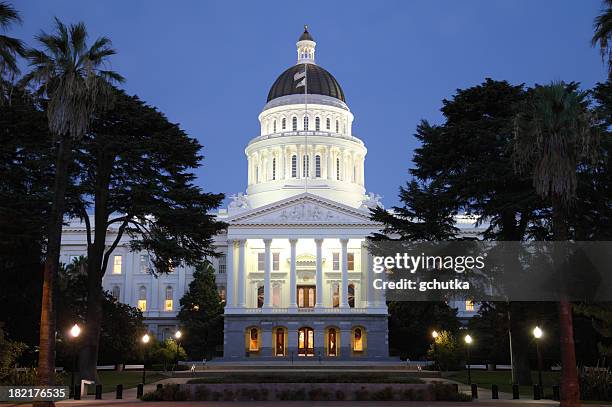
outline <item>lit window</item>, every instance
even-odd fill
[[[112,296],[116,299],[114,300],[119,300],[120,298],[120,287],[118,286],[114,286],[112,290]]]
[[[280,269],[280,253],[277,252],[272,254],[272,270],[275,271],[279,271]]]
[[[303,177],[306,178],[308,177],[309,173],[309,157],[306,153],[303,157]]]
[[[336,252],[332,254],[332,267],[334,271],[339,271],[340,269],[340,254],[337,252]]]
[[[137,308],[142,312],[146,312],[147,308],[147,304],[146,295],[147,297],[146,287],[142,286],[139,289],[139,297],[137,304]]]
[[[330,130],[331,122],[330,118],[328,117],[326,120],[326,129],[329,130]]]
[[[320,178],[321,176],[321,157],[320,155],[316,155],[315,158],[315,176],[316,178]]]
[[[332,288],[332,304],[334,308],[338,308],[339,306],[339,284],[337,283],[333,283]]]
[[[336,331],[334,328],[330,328],[328,332],[328,356],[337,356],[337,344],[336,335],[337,337]]]
[[[113,258],[113,267],[112,274],[121,274],[122,272],[122,256],[120,255],[115,255]]]
[[[293,131],[297,131],[297,117],[294,116],[292,119],[292,129]]]
[[[466,300],[465,304],[466,310],[467,311],[475,311],[475,309],[474,302],[471,300]]]
[[[256,328],[251,328],[249,332],[249,351],[258,351],[259,349],[258,334],[258,329]]]
[[[220,300],[223,304],[226,300],[226,288],[222,286],[220,286],[218,292]]]
[[[354,330],[353,347],[353,351],[358,352],[364,351],[363,350],[363,332],[361,328],[355,328]]]
[[[275,180],[276,178],[276,158],[273,158],[272,163],[272,180]]]
[[[147,254],[143,254],[141,255],[140,256],[140,272],[143,273],[147,273],[150,271],[149,264],[149,255]]]
[[[259,285],[257,289],[257,308],[262,308],[264,303],[264,287],[263,285]]]
[[[273,133],[276,133],[276,129],[277,123],[275,119],[273,122]]]
[[[296,155],[292,155],[291,160],[291,174],[292,178],[296,178],[297,176],[297,157]]]
[[[349,307],[354,308],[355,306],[355,285],[351,283],[348,286],[347,298]]]
[[[285,130],[286,128],[286,118],[282,118],[281,125],[282,129]]]
[[[167,286],[166,289],[164,306],[164,310],[167,311],[172,311],[173,309],[173,289],[171,286]]]
[[[274,285],[273,289],[272,290],[272,302],[274,307],[280,307],[281,303],[281,289],[280,285]]]
[[[338,157],[336,160],[336,176],[337,180],[340,180],[340,160]]]
[[[321,118],[317,117],[315,119],[315,130],[318,131],[320,130],[320,119]]]
[[[258,264],[257,269],[260,273],[261,272],[265,271],[265,253],[261,252],[259,253],[258,254]]]
[[[308,116],[304,116],[304,127],[303,125],[304,130],[308,130],[309,129],[308,125],[309,127],[309,120]]]
[[[348,253],[347,254],[347,269],[350,271],[354,271],[355,267],[355,257],[354,253],[350,252]]]

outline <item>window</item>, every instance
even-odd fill
[[[261,308],[263,307],[265,298],[264,297],[264,287],[263,285],[259,285],[257,289],[257,308]]]
[[[280,285],[277,284],[273,286],[272,293],[272,303],[273,307],[280,307],[281,305],[281,289]]]
[[[120,298],[120,287],[118,286],[114,286],[112,289],[112,295],[114,298],[114,299],[118,301]]]
[[[275,180],[276,178],[276,158],[273,158],[272,163],[272,180]]]
[[[317,117],[315,119],[315,130],[318,131],[320,130],[320,119],[321,118]]]
[[[312,328],[303,327],[298,330],[298,356],[314,356],[314,332]]]
[[[297,117],[294,116],[292,119],[292,129],[293,131],[297,131]]]
[[[272,254],[272,270],[275,271],[280,271],[280,253],[277,252]]]
[[[350,308],[354,308],[355,306],[355,285],[351,283],[351,284],[348,285],[348,297],[347,295],[348,304]]]
[[[257,269],[260,273],[261,272],[265,271],[265,253],[261,252],[259,253],[258,254],[258,264]]]
[[[282,130],[285,130],[286,128],[286,118],[282,118],[281,124]]]
[[[315,176],[316,178],[320,178],[321,176],[321,157],[320,155],[316,155],[315,158]]]
[[[334,308],[338,308],[339,306],[339,282],[338,284],[337,282],[332,284],[332,304]]]
[[[165,292],[164,311],[172,311],[173,309],[173,289],[171,286],[167,286]]]
[[[297,157],[296,155],[292,155],[291,158],[291,174],[292,178],[296,178],[297,176]]]
[[[273,133],[276,133],[277,129],[277,123],[275,119],[273,122]]]
[[[277,328],[275,332],[275,355],[278,356],[285,356],[285,330],[282,328]]]
[[[332,328],[331,327],[328,331],[328,356],[337,356],[337,341],[336,337],[337,337],[336,329]]]
[[[340,255],[338,252],[334,252],[332,255],[332,267],[333,271],[339,271],[340,269]]]
[[[258,351],[259,349],[259,344],[258,337],[259,339],[258,333],[258,329],[256,328],[251,328],[249,331],[249,351],[254,352]]]
[[[304,116],[304,120],[303,127],[305,131],[306,129],[306,132],[309,128],[309,120],[308,116]]]
[[[362,328],[355,328],[353,334],[353,351],[358,352],[362,352],[364,348],[363,343],[363,332]]]
[[[147,254],[141,254],[140,257],[140,272],[143,273],[147,273],[150,271],[149,264],[149,255]]]
[[[326,118],[326,129],[329,130],[330,130],[331,122],[330,118],[328,118],[330,117]]]
[[[219,257],[218,272],[219,274],[223,274],[226,273],[226,262],[227,260],[226,255],[223,255]]]
[[[336,129],[336,133],[339,133],[339,122],[340,121],[336,120],[336,124],[335,125]]]
[[[471,300],[467,300],[466,299],[465,304],[466,311],[471,311],[471,312],[475,311],[475,309],[474,302]]]
[[[351,252],[347,253],[347,267],[348,271],[354,271],[355,269],[355,254]]]
[[[309,176],[309,157],[306,153],[303,157],[303,177],[306,178]]]
[[[297,286],[298,308],[311,308],[315,306],[315,301],[316,287],[309,285],[301,285]]]
[[[137,304],[137,308],[142,312],[146,312],[147,308],[147,302],[146,298],[147,294],[145,286],[141,286],[139,289],[139,297]]]
[[[336,160],[336,177],[339,182],[340,179],[340,160],[338,157]]]
[[[113,265],[112,274],[121,274],[122,272],[122,256],[120,255],[115,255],[113,258]]]

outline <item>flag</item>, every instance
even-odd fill
[[[299,81],[296,85],[295,87],[297,88],[306,86],[306,72],[305,70],[302,72],[297,72],[294,76],[294,81]]]

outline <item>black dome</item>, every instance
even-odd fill
[[[308,94],[316,94],[333,97],[345,102],[344,92],[335,78],[328,71],[317,65],[309,63],[292,66],[285,71],[276,79],[270,90],[267,99],[268,102],[279,97],[295,94],[304,94],[304,87],[295,88],[299,81],[294,81],[294,75],[299,72],[303,72],[304,65],[308,69],[307,73],[308,85]]]

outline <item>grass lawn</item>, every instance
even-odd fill
[[[306,375],[302,372],[274,372],[259,373],[248,372],[240,373],[211,373],[191,380],[187,383],[200,384],[237,383],[400,383],[417,384],[422,382],[419,378],[403,373],[393,373],[385,372],[381,373],[365,372],[335,372],[331,371],[321,372],[310,372]]]
[[[123,389],[133,388],[142,382],[142,371],[125,371],[121,372],[113,371],[99,371],[98,373],[102,386],[102,393],[116,391],[116,385],[123,384]],[[147,371],[146,380],[148,384],[168,377],[159,373]],[[91,385],[88,390],[88,394],[95,394],[95,388]]]
[[[492,384],[497,384],[500,392],[512,393],[511,375],[511,371],[494,371],[472,370],[471,374],[472,382],[476,384],[480,387],[490,389]],[[552,395],[552,386],[560,384],[560,372],[555,372],[547,371],[542,373],[544,391],[544,395]],[[468,376],[467,371],[462,371],[458,372],[450,372],[443,375],[446,378],[467,384],[468,380]],[[519,391],[521,395],[529,396],[533,396],[533,386],[519,386]],[[538,383],[538,372],[533,370],[532,375],[533,385]]]

